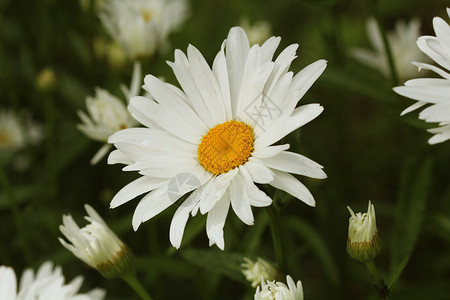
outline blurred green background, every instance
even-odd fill
[[[415,16],[422,21],[422,34],[434,35],[431,18],[438,15],[448,21],[445,9],[448,1],[399,0],[395,1],[332,0],[276,1],[201,0],[190,2],[191,14],[180,30],[170,35],[170,48],[152,61],[143,61],[143,72],[163,77],[176,85],[175,77],[164,61],[173,59],[173,50],[177,48],[185,51],[189,43],[195,45],[211,63],[231,27],[238,25],[242,17],[248,17],[251,23],[262,20],[270,22],[274,34],[282,38],[278,53],[291,43],[299,43],[298,57],[290,68],[295,73],[320,58],[328,59],[328,68],[299,103],[319,103],[326,107],[322,115],[285,139],[294,151],[301,153],[323,165],[328,178],[324,180],[301,179],[316,198],[317,208],[311,208],[281,192],[283,241],[286,247],[289,273],[293,279],[303,281],[305,299],[377,299],[371,279],[363,266],[351,260],[345,250],[349,215],[347,205],[355,211],[366,211],[369,199],[375,204],[378,228],[385,245],[376,261],[382,275],[387,278],[404,257],[404,253],[410,253],[409,262],[393,292],[391,299],[450,299],[450,142],[431,146],[426,142],[431,135],[424,130],[431,126],[417,120],[417,112],[400,118],[400,112],[414,102],[394,94],[392,81],[351,58],[348,53],[351,46],[369,47],[365,29],[365,21],[377,10],[386,29],[391,29],[398,19],[409,20]],[[84,136],[75,126],[79,121],[76,110],[85,110],[85,99],[97,85],[120,97],[119,83],[129,84],[133,62],[114,64],[95,54],[95,40],[109,38],[92,8],[82,11],[79,1],[35,0],[0,0],[0,108],[30,113],[34,121],[42,125],[46,137],[40,144],[24,150],[19,154],[30,159],[31,165],[22,172],[9,163],[4,168],[25,222],[28,241],[31,247],[30,262],[24,259],[22,246],[7,201],[8,194],[3,187],[0,193],[0,265],[11,265],[19,275],[26,266],[36,268],[46,259],[62,265],[67,281],[82,273],[85,278],[83,290],[98,286],[107,290],[107,299],[137,299],[133,291],[121,280],[108,280],[76,258],[58,242],[62,214],[70,213],[80,225],[84,214],[83,203],[90,203],[136,254],[138,275],[155,299],[252,299],[254,291],[239,272],[240,255],[275,260],[266,209],[254,208],[255,226],[247,227],[231,212],[225,226],[226,247],[224,253],[215,247],[209,248],[205,230],[206,217],[198,216],[189,220],[180,250],[173,249],[168,240],[169,224],[177,207],[172,207],[141,226],[137,232],[132,231],[131,218],[138,199],[109,211],[109,202],[117,191],[138,174],[121,172],[121,166],[108,166],[105,159],[93,167],[88,163],[100,145]],[[51,68],[55,74],[55,86],[49,89],[39,88],[35,81],[44,68]]]

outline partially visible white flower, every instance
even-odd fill
[[[405,82],[405,86],[395,87],[394,91],[401,95],[418,101],[403,111],[401,115],[408,113],[428,104],[432,104],[419,113],[419,118],[430,123],[438,123],[439,127],[427,131],[435,135],[428,140],[429,145],[443,142],[450,139],[450,41],[450,25],[438,16],[433,19],[433,25],[436,36],[421,36],[417,41],[418,47],[427,55],[443,68],[424,63],[412,62],[420,69],[431,70],[443,78],[433,78],[413,79]],[[450,18],[450,9],[447,7],[447,13]]]
[[[425,55],[413,46],[420,34],[421,21],[417,19],[412,19],[408,24],[402,20],[396,22],[394,31],[387,32],[387,36],[394,63],[395,68],[401,81],[408,79],[418,74],[416,69],[411,63],[411,61],[427,59]],[[380,71],[388,78],[390,70],[387,56],[380,31],[376,22],[372,17],[367,22],[367,32],[369,40],[374,50],[359,48],[352,48],[351,55],[362,63]]]
[[[241,266],[242,268],[242,272],[248,281],[251,282],[252,287],[257,287],[262,281],[274,280],[277,272],[275,268],[270,264],[266,261],[259,257],[255,262],[247,258],[244,258],[244,262]]]
[[[12,111],[6,110],[4,111],[0,111],[0,152],[7,152],[11,153],[24,147],[26,143],[25,135],[19,119],[17,115]]]
[[[78,293],[83,281],[83,276],[78,276],[69,283],[65,284],[65,279],[62,273],[61,267],[57,266],[54,268],[52,262],[44,262],[35,274],[30,268],[24,271],[20,280],[18,292],[17,289],[17,281],[15,273],[12,268],[4,266],[0,266],[0,299],[5,300],[94,300],[100,300],[105,298],[105,291],[97,288],[87,293]]]
[[[376,222],[375,210],[373,204],[369,201],[368,209],[367,213],[359,213],[355,214],[350,207],[346,206],[351,215],[349,222],[348,232],[347,249],[348,254],[354,259],[360,262],[364,262],[372,260],[378,255],[381,250],[382,244],[381,240],[379,237]]]
[[[300,279],[296,285],[292,278],[286,275],[287,285],[281,282],[269,281],[265,282],[261,281],[261,286],[258,286],[254,297],[255,300],[303,300],[303,288]]]
[[[82,123],[77,125],[78,129],[91,139],[105,143],[94,156],[91,161],[91,164],[96,164],[101,158],[105,156],[111,147],[107,142],[109,136],[118,131],[127,128],[135,126],[138,124],[130,114],[124,102],[104,89],[96,88],[96,93],[95,97],[87,96],[86,103],[88,114],[82,111],[77,111]],[[135,63],[130,89],[123,86],[121,87],[126,99],[129,99],[138,94],[141,75],[140,64]]]
[[[186,19],[188,8],[185,0],[130,0],[126,1],[120,0],[108,0],[103,3],[100,15],[103,24],[110,34],[125,50],[131,59],[153,56],[165,43],[170,32],[178,28],[181,23]]]
[[[265,42],[272,34],[271,24],[269,22],[265,21],[261,21],[255,22],[252,26],[250,23],[248,19],[249,18],[241,18],[240,23],[240,27],[242,27],[246,33],[248,38],[249,42],[250,45],[257,44],[261,44]]]
[[[97,212],[90,205],[84,205],[88,215],[84,218],[91,223],[80,229],[71,216],[67,215],[63,215],[63,225],[60,226],[60,230],[70,243],[61,238],[59,238],[62,245],[73,253],[77,257],[92,267],[96,269],[104,276],[109,278],[114,277],[118,277],[128,271],[132,268],[132,255],[129,249],[116,235],[108,226]]]

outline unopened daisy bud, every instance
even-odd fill
[[[254,296],[254,300],[271,300],[275,299],[280,300],[303,300],[303,289],[301,281],[298,281],[296,285],[292,278],[286,275],[287,285],[281,282],[269,281],[265,282],[261,281],[261,286],[258,286]]]
[[[359,262],[364,263],[372,260],[380,253],[382,246],[381,238],[378,236],[378,232],[376,224],[375,210],[373,204],[369,201],[368,209],[367,213],[360,213],[355,214],[350,207],[347,207],[351,215],[349,219],[349,224],[347,246],[347,251],[350,257]]]
[[[241,264],[242,272],[246,278],[251,284],[255,289],[261,282],[261,280],[266,281],[275,279],[277,271],[271,264],[264,260],[258,257],[255,262],[247,258],[244,258],[244,263]]]
[[[77,257],[92,267],[98,270],[104,277],[108,278],[121,277],[133,270],[133,256],[131,251],[115,234],[107,225],[97,212],[90,205],[84,205],[88,215],[84,218],[91,223],[80,229],[71,216],[67,215],[63,215],[63,225],[60,226],[60,230],[70,243],[60,237],[59,239],[63,246],[69,250]]]
[[[38,75],[36,79],[36,85],[39,91],[46,92],[51,90],[55,87],[56,83],[56,77],[54,72],[52,68],[47,67],[42,70]]]

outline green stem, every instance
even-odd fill
[[[287,267],[284,249],[281,236],[281,232],[279,214],[276,207],[272,203],[267,209],[268,214],[269,216],[269,220],[272,238],[273,243],[277,262],[281,271],[287,274]]]
[[[386,31],[383,25],[381,16],[378,12],[375,1],[373,3],[373,11],[383,42],[384,49],[386,54],[391,75],[391,78],[393,86],[397,86],[399,82],[398,75],[394,62],[394,60],[389,42]]]
[[[16,229],[17,230],[19,239],[20,239],[23,256],[27,265],[31,265],[32,261],[31,251],[30,250],[26,233],[22,217],[17,204],[17,200],[14,195],[12,188],[7,175],[2,164],[0,162],[0,179],[1,185],[6,194],[6,198],[8,198],[9,202],[9,206],[12,213]]]
[[[122,277],[137,294],[144,300],[153,300],[153,299],[144,288],[140,282],[137,278],[134,271],[131,271],[127,273]]]
[[[375,284],[375,285],[377,292],[381,299],[388,299],[389,291],[384,281],[381,277],[373,260],[364,263],[368,270]]]
[[[44,102],[45,108],[46,130],[46,137],[47,135],[46,144],[46,164],[48,180],[50,188],[48,192],[51,199],[55,199],[57,192],[58,180],[56,172],[56,159],[57,155],[55,149],[56,151],[56,143],[55,138],[56,134],[55,129],[55,109],[53,100],[51,95],[45,95]]]

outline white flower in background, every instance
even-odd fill
[[[187,4],[185,0],[130,0],[126,1],[120,0],[105,0],[102,6],[100,17],[105,27],[113,38],[123,47],[128,54],[130,58],[135,59],[152,56],[166,43],[169,33],[178,28],[181,23],[186,19],[188,12]]]
[[[26,145],[26,139],[25,134],[23,130],[18,116],[13,111],[9,110],[0,111],[0,153],[9,152],[13,152],[22,148]]]
[[[418,60],[423,60],[427,58],[420,50],[413,46],[420,34],[421,21],[417,19],[412,19],[408,24],[402,20],[396,22],[394,31],[387,32],[387,38],[390,46],[395,68],[401,81],[405,80],[418,75],[417,69],[411,63],[411,61]],[[370,43],[375,50],[359,48],[355,48],[351,50],[351,55],[362,63],[380,71],[388,78],[390,74],[390,70],[387,55],[384,46],[381,33],[375,20],[372,18],[367,21],[367,32]]]
[[[394,91],[401,95],[418,101],[403,111],[401,115],[415,110],[425,105],[430,104],[427,108],[420,112],[419,118],[431,123],[439,123],[439,127],[427,131],[435,135],[427,141],[431,144],[440,143],[450,139],[450,41],[450,25],[438,16],[433,19],[433,25],[436,36],[421,36],[417,41],[418,47],[427,55],[437,63],[440,67],[424,63],[413,62],[420,69],[431,70],[443,78],[433,78],[413,79],[405,82],[405,86],[395,87]],[[450,9],[447,7],[447,12],[450,18]]]
[[[80,229],[71,216],[67,215],[63,215],[63,225],[60,226],[60,230],[70,243],[61,238],[59,238],[62,245],[73,253],[77,257],[92,267],[96,269],[104,276],[108,278],[118,277],[128,271],[132,268],[132,255],[129,249],[116,235],[108,226],[97,212],[90,205],[85,205],[85,209],[88,214],[85,218],[90,223],[84,227]]]
[[[105,156],[112,145],[106,144],[108,137],[115,132],[126,128],[135,126],[138,124],[129,113],[124,102],[107,91],[100,88],[96,88],[96,93],[95,97],[87,96],[86,103],[88,114],[82,111],[77,111],[82,123],[77,125],[77,128],[90,138],[97,141],[105,143],[94,156],[91,161],[91,164],[96,164],[101,158]],[[128,99],[138,94],[141,77],[140,63],[135,63],[131,83],[129,90],[124,86],[121,87],[126,99]]]
[[[277,271],[273,266],[266,261],[258,257],[255,262],[247,258],[244,258],[244,262],[241,266],[242,268],[242,272],[246,278],[251,284],[255,289],[261,282],[261,280],[266,281],[275,279]]]
[[[14,271],[11,267],[0,266],[0,299],[5,300],[93,300],[99,300],[104,299],[105,295],[104,291],[100,289],[94,289],[87,293],[78,293],[83,281],[83,276],[78,276],[69,283],[65,284],[65,280],[61,269],[58,265],[54,268],[52,262],[44,262],[35,274],[32,269],[26,269],[23,273],[19,284],[19,288],[17,291],[17,279]]]
[[[269,22],[265,21],[260,21],[256,22],[252,25],[250,25],[248,18],[241,18],[240,25],[243,28],[247,35],[250,45],[257,44],[261,44],[269,38],[272,34],[271,26]]]
[[[303,289],[301,281],[298,281],[296,285],[292,278],[288,275],[286,277],[287,285],[281,282],[269,281],[265,282],[261,281],[261,286],[258,286],[254,297],[255,300],[303,300]]]
[[[351,215],[349,222],[348,232],[347,249],[348,254],[354,259],[360,262],[364,262],[372,260],[378,255],[381,250],[382,244],[381,240],[379,237],[376,222],[375,210],[373,204],[369,201],[368,209],[367,213],[360,213],[355,214],[350,207],[346,206]]]
[[[296,75],[288,71],[290,64],[296,56],[297,44],[289,45],[273,62],[273,56],[280,42],[280,37],[271,37],[262,46],[254,45],[250,48],[245,32],[239,27],[233,27],[214,61],[211,69],[200,52],[192,44],[188,47],[187,56],[180,50],[175,50],[175,62],[169,62],[183,90],[150,75],[145,76],[144,88],[154,99],[139,97],[132,98],[128,107],[133,117],[148,128],[131,128],[120,131],[111,136],[108,141],[118,149],[110,153],[108,164],[127,164],[123,171],[138,171],[142,176],[119,191],[111,201],[111,207],[115,208],[142,194],[148,193],[137,205],[132,222],[135,231],[144,222],[160,213],[187,193],[193,191],[175,212],[170,229],[170,241],[176,248],[180,247],[185,226],[190,214],[208,214],[206,228],[210,243],[224,249],[223,227],[230,207],[245,224],[253,225],[254,219],[251,206],[261,207],[271,205],[272,200],[254,184],[269,184],[286,192],[311,206],[315,206],[315,200],[307,188],[290,173],[321,179],[327,177],[320,165],[302,155],[287,151],[289,144],[270,146],[316,117],[324,110],[319,104],[308,104],[296,108],[298,102],[326,67],[326,60],[320,60],[308,66]]]

